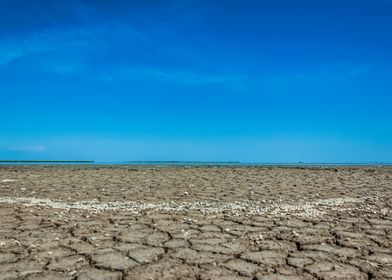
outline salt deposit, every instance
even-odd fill
[[[274,215],[283,216],[288,215],[306,217],[316,217],[324,215],[327,211],[335,208],[339,211],[350,211],[354,209],[352,204],[360,204],[370,197],[355,198],[344,198],[322,199],[314,201],[299,201],[295,204],[283,203],[272,203],[268,204],[264,202],[244,201],[225,202],[211,201],[177,202],[173,201],[167,202],[149,203],[130,201],[102,202],[95,200],[88,200],[72,202],[68,202],[60,200],[45,199],[32,197],[0,197],[0,203],[13,204],[20,204],[29,207],[48,207],[68,211],[72,209],[85,210],[93,212],[112,211],[118,210],[131,212],[136,214],[145,211],[178,212],[199,211],[204,214],[225,214],[237,216],[240,215]],[[360,205],[355,206],[360,208]],[[369,210],[374,211],[374,209]]]
[[[14,179],[4,179],[0,181],[0,182],[4,183],[18,181]]]

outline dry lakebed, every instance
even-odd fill
[[[0,165],[0,279],[174,279],[255,279],[259,280],[334,279],[392,279],[392,167],[335,167],[217,166],[47,165]]]

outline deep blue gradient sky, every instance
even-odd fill
[[[143,160],[174,160],[268,162],[351,162],[392,161],[392,1],[385,0],[271,1],[190,1],[1,0],[0,5],[0,159],[88,159],[100,161]]]

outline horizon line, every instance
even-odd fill
[[[392,165],[392,161],[379,161],[357,162],[305,162],[301,161],[295,162],[268,162],[248,161],[250,162],[242,161],[198,161],[164,160],[143,160],[121,161],[106,161],[84,160],[0,160],[0,163],[4,164],[7,163],[71,163],[112,164],[146,164],[150,165],[157,164],[174,164],[178,165],[185,164],[207,164],[248,165]]]

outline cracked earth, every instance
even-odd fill
[[[289,168],[279,167],[170,167],[132,166],[0,166],[0,279],[209,279],[392,279],[392,167]]]

